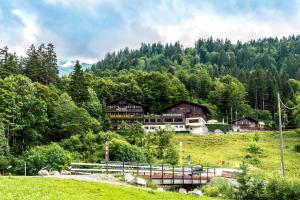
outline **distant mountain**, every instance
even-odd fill
[[[59,76],[67,75],[71,73],[72,72],[75,65],[76,61],[68,60],[62,60],[64,61],[59,61],[58,64]],[[92,65],[92,64],[81,62],[83,63],[80,63],[82,67],[83,70],[89,69]]]

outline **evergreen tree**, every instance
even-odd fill
[[[71,80],[69,88],[69,93],[75,103],[80,106],[89,99],[88,85],[85,79],[81,65],[79,63],[77,60],[74,69],[74,70],[71,76]]]
[[[32,81],[36,81],[44,84],[48,84],[53,83],[55,84],[58,78],[58,74],[57,63],[56,54],[54,51],[54,47],[52,44],[48,44],[46,48],[44,44],[41,44],[37,50],[34,45],[31,45],[27,52],[27,56],[28,56],[25,61],[25,67],[24,71],[25,75],[29,77]]]

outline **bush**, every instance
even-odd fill
[[[222,124],[208,124],[206,125],[209,131],[209,132],[213,132],[218,129],[225,133],[230,132],[228,131],[232,130],[232,125]]]
[[[208,196],[212,197],[216,197],[220,195],[220,194],[224,197],[231,199],[231,197],[232,199],[233,189],[231,185],[227,179],[222,177],[215,177],[213,180],[202,188],[203,193]]]
[[[266,185],[266,190],[265,199],[288,200],[296,200],[300,199],[300,182],[290,182],[286,180],[282,179],[271,179],[270,181],[269,179],[267,186]]]
[[[261,155],[263,152],[262,148],[255,144],[251,144],[246,150],[250,153],[256,155]]]
[[[115,138],[110,141],[109,145],[110,153],[109,151],[110,160],[118,161],[133,162],[144,162],[147,160],[146,159],[141,149],[134,145],[132,145],[125,141],[120,139],[115,139]]]
[[[243,162],[240,168],[243,172],[238,175],[238,180],[239,186],[235,188],[233,199],[240,200],[258,199],[263,200],[275,199],[278,200],[296,200],[300,199],[300,182],[294,182],[288,181],[284,179],[274,179],[264,180],[260,178],[252,177],[248,174],[248,167]]]
[[[294,150],[299,153],[300,153],[300,144],[297,144],[294,146]]]
[[[60,171],[70,166],[71,156],[69,152],[65,150],[57,144],[55,143],[51,143],[53,144],[42,146],[36,146],[32,148],[21,157],[22,158],[16,161],[16,166],[14,172],[18,174],[23,174],[24,172],[24,165],[26,161],[27,169],[27,174],[30,175],[37,175],[38,171],[42,169],[52,170],[56,170]]]

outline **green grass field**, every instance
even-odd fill
[[[217,167],[222,167],[218,164],[218,160],[223,160],[225,163],[224,168],[237,168],[246,155],[246,149],[250,144],[255,143],[254,138],[254,133],[243,133],[239,134],[212,135],[200,136],[196,136],[184,134],[176,134],[175,138],[177,142],[182,141],[183,143],[183,157],[185,162],[188,154],[190,153],[192,158],[192,164],[203,164],[204,166]],[[258,166],[252,166],[253,171],[263,175],[272,176],[280,175],[281,164],[280,166],[279,133],[277,132],[259,132],[260,138],[257,144],[263,149],[263,154],[260,159],[262,163]],[[294,152],[294,145],[300,142],[300,133],[296,133],[296,131],[288,131],[284,133],[284,151],[286,170],[287,176],[292,179],[300,179],[300,153]]]
[[[204,197],[199,198],[191,195],[184,195],[176,193],[164,192],[148,191],[140,188],[120,186],[100,183],[66,179],[35,177],[0,177],[0,199],[3,200],[98,200],[141,200],[145,199],[150,200],[191,200],[195,199],[202,200],[207,200],[212,198]]]

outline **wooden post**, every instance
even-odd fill
[[[182,169],[182,184],[184,184],[184,167],[180,168]]]
[[[106,159],[106,170],[108,176],[108,161]]]
[[[124,165],[124,161],[123,160],[122,165],[123,177],[125,173]]]
[[[191,184],[193,184],[193,167],[191,165]]]
[[[208,184],[208,182],[209,170],[209,168],[207,168],[207,177],[206,178]]]
[[[137,177],[139,174],[139,163],[137,163]]]
[[[172,180],[174,186],[175,173],[174,175],[174,164],[173,166],[172,169],[173,167],[173,172],[172,176],[173,182]]]
[[[152,181],[152,164],[150,162],[150,181]]]
[[[162,171],[161,169],[162,173],[162,186],[164,183],[164,174],[163,163],[162,165]]]
[[[200,184],[201,186],[201,182],[202,176],[201,178],[202,174],[202,169],[200,172]]]

